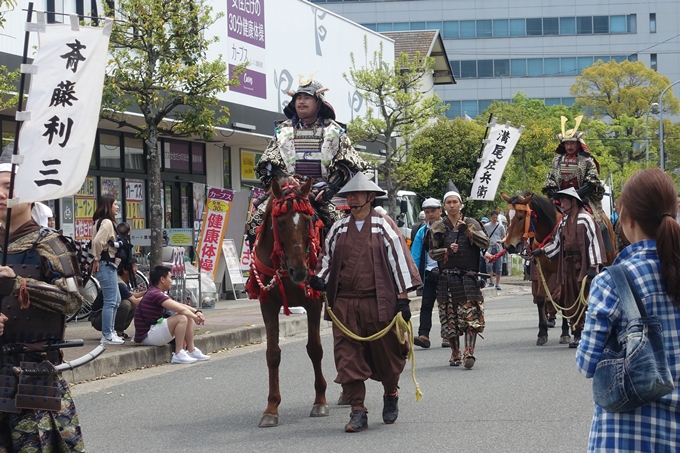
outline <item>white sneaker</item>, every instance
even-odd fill
[[[102,344],[117,345],[123,345],[126,341],[119,337],[114,333],[112,333],[110,337],[108,337],[102,336],[100,343]]]
[[[190,356],[188,352],[186,350],[182,349],[179,353],[175,354],[176,353],[173,353],[171,363],[174,364],[188,364],[193,363],[197,361],[197,359]]]
[[[197,360],[198,361],[202,361],[209,360],[210,356],[203,354],[201,350],[200,349],[195,347],[193,352],[188,352],[188,356]]]

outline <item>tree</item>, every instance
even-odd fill
[[[425,196],[441,199],[447,189],[447,182],[451,178],[461,192],[464,201],[472,186],[472,181],[478,166],[477,160],[485,130],[481,124],[467,121],[460,117],[452,120],[442,117],[436,123],[423,129],[416,134],[412,143],[412,151],[415,158],[422,160],[430,159],[434,162],[434,167],[431,177],[412,186],[412,188]],[[477,215],[482,206],[482,202],[466,203],[466,212],[472,215]]]
[[[18,102],[18,95],[12,96],[11,98],[5,99],[6,94],[13,91],[18,91],[15,84],[20,75],[20,70],[9,71],[6,66],[2,65],[0,68],[0,111],[13,106]],[[0,0],[0,28],[4,28],[6,10],[4,11],[5,7],[12,9],[17,5],[16,0]]]
[[[652,103],[657,102],[662,91],[670,85],[670,79],[647,67],[641,62],[624,61],[620,63],[612,60],[606,63],[600,61],[585,69],[569,90],[576,96],[575,104],[580,107],[589,119],[594,120],[590,125],[592,132],[596,132],[596,138],[601,141],[621,169],[629,162],[645,160],[646,117]],[[662,107],[666,116],[680,112],[680,102],[673,96],[672,89],[665,94]],[[652,121],[650,125],[655,126],[656,122]]]
[[[381,175],[388,193],[389,213],[397,213],[396,191],[418,185],[429,179],[433,171],[432,160],[429,156],[416,157],[412,151],[410,145],[415,133],[444,112],[445,108],[437,95],[428,96],[420,91],[423,78],[432,73],[434,60],[417,52],[411,60],[408,55],[403,53],[395,60],[393,65],[384,62],[382,44],[369,61],[366,38],[364,38],[366,65],[360,68],[356,67],[355,54],[351,54],[352,65],[348,74],[343,74],[344,78],[353,85],[366,102],[367,107],[365,116],[353,119],[349,124],[348,133],[353,141],[378,142],[384,149],[383,159],[373,161],[380,176]]]
[[[227,66],[220,57],[214,61],[208,61],[206,55],[209,45],[219,39],[206,37],[207,30],[220,16],[212,17],[212,9],[206,0],[122,0],[116,3],[115,15],[117,19],[111,35],[111,55],[104,87],[101,117],[122,126],[131,127],[144,139],[148,154],[149,194],[151,241],[151,264],[156,265],[161,263],[161,231],[163,215],[161,205],[160,155],[157,143],[159,136],[197,136],[206,140],[212,137],[215,125],[227,121],[228,110],[224,107],[220,112],[222,116],[216,119],[217,94],[238,83],[237,77],[246,66],[238,67],[229,80]],[[140,126],[128,122],[124,113],[131,106],[138,106],[144,118],[144,124]],[[114,11],[107,7],[106,15],[113,15]]]

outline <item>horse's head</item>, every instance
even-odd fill
[[[507,237],[505,243],[505,247],[508,253],[519,253],[523,251],[525,241],[530,233],[530,228],[526,228],[531,224],[531,212],[530,203],[534,195],[530,193],[523,196],[518,196],[510,197],[503,193],[502,197],[508,204],[509,224],[507,228]]]
[[[272,257],[277,254],[280,260],[281,268],[288,271],[290,279],[296,283],[303,283],[308,277],[308,254],[313,246],[311,239],[313,234],[312,219],[314,212],[308,197],[312,186],[312,179],[308,180],[303,186],[286,182],[282,185],[276,178],[272,183],[272,207],[271,216],[275,239],[275,243]]]

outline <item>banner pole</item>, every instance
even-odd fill
[[[8,197],[8,202],[5,226],[5,235],[4,235],[2,260],[1,265],[4,266],[7,264],[7,253],[9,241],[11,215],[12,209],[9,202],[14,198],[14,190],[15,176],[17,169],[17,165],[13,163],[12,168]],[[23,105],[25,85],[26,74],[22,73],[20,79],[20,84],[18,96],[18,103],[16,112],[23,112]],[[16,121],[14,143],[13,155],[19,155],[19,138],[22,121]],[[25,33],[22,63],[24,66],[28,61],[27,56],[28,52],[30,33],[27,28]],[[27,12],[27,24],[32,21],[33,6],[33,2],[29,2]]]
[[[483,153],[485,146],[484,139],[485,141],[488,137],[490,131],[490,127],[488,125],[491,121],[493,117],[493,113],[490,113],[485,132],[481,145],[479,153],[478,159],[482,159]]]

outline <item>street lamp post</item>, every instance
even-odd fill
[[[658,114],[659,112],[659,104],[657,103],[652,103],[649,108],[646,117],[646,167],[650,166],[649,165],[649,130],[648,126],[649,116],[650,113]]]
[[[661,94],[659,99],[660,119],[660,168],[665,171],[664,135],[663,118],[663,109],[662,105],[664,95],[668,89],[677,84],[680,83],[680,80],[677,80],[664,89]]]

